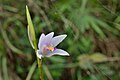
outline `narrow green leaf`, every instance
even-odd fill
[[[79,65],[82,69],[91,69],[92,70],[93,68],[93,64],[90,59],[88,54],[84,54],[82,55],[81,55],[78,57]]]
[[[91,26],[94,30],[94,31],[100,35],[102,37],[100,38],[105,38],[105,34],[104,33],[98,25],[91,20],[90,22]]]
[[[89,57],[92,61],[93,62],[102,62],[107,61],[107,57],[104,55],[100,53],[95,53],[89,56]]]
[[[29,40],[33,48],[33,49],[37,50],[37,46],[36,41],[34,28],[30,15],[27,5],[26,7],[26,12],[28,25],[28,34]]]
[[[7,66],[7,62],[6,57],[3,57],[2,60],[2,64],[3,76],[4,80],[9,80],[8,71]]]
[[[1,30],[0,30],[4,40],[8,47],[14,52],[18,54],[19,54],[23,55],[21,54],[25,52],[23,52],[19,49],[14,46],[8,38],[7,34],[5,30],[1,28]]]
[[[46,75],[48,79],[49,80],[53,80],[53,78],[47,66],[45,65],[44,64],[43,68]]]
[[[26,80],[31,80],[31,78],[36,68],[36,64],[37,65],[35,61],[32,65],[26,78]]]

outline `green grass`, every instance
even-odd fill
[[[69,52],[70,57],[53,56],[49,58],[43,58],[43,74],[45,80],[120,80],[120,76],[119,72],[120,66],[120,37],[120,5],[119,0],[0,0],[0,57],[0,80],[39,80],[39,71],[36,66],[36,55],[30,44],[27,34],[27,20],[25,10],[26,12],[26,5],[28,5],[31,16],[36,33],[37,43],[42,32],[46,34],[52,31],[55,32],[55,35],[64,34],[64,33],[68,35],[67,38],[57,47],[63,49]]]

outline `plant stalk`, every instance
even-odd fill
[[[36,55],[37,59],[38,66],[40,73],[40,80],[45,80],[43,79],[42,66],[42,59],[39,59]]]

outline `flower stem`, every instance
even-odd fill
[[[40,73],[40,80],[45,80],[43,79],[42,68],[42,59],[40,59],[37,57],[38,66]]]
[[[45,80],[43,79],[42,66],[42,59],[43,58],[39,59],[36,54],[38,66],[40,73],[40,80]],[[35,46],[35,51],[37,55],[37,46]]]

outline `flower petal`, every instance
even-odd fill
[[[52,52],[47,54],[48,55],[44,55],[47,57],[51,57],[53,55],[60,55],[65,56],[69,56],[69,54],[65,51],[61,49],[56,49],[56,50]]]
[[[61,35],[57,36],[53,38],[52,39],[51,43],[53,46],[54,47],[55,47],[66,38],[67,35]]]
[[[48,34],[45,36],[45,43],[48,44],[50,43],[53,37],[54,33],[55,32],[52,32]]]
[[[40,50],[38,50],[36,51],[37,57],[41,59],[43,56]]]
[[[42,33],[39,39],[38,48],[41,49],[43,45],[45,37],[45,35],[46,34]]]

